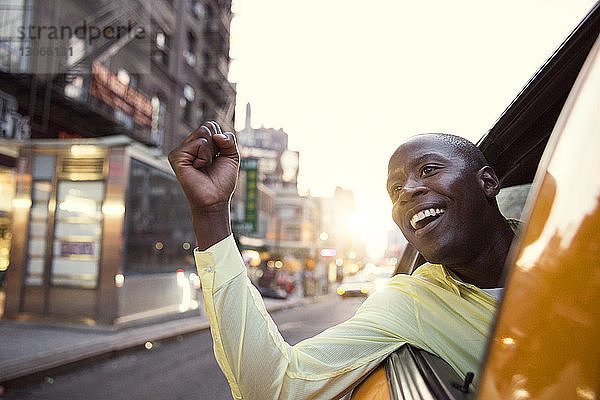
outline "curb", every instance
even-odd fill
[[[77,365],[109,355],[114,355],[154,341],[163,341],[199,332],[210,328],[209,322],[203,318],[195,317],[191,318],[177,319],[159,324],[135,328],[115,333],[100,340],[96,339],[60,348],[56,348],[44,353],[38,353],[33,356],[23,358],[17,361],[12,360],[0,364],[0,383],[5,387],[18,387],[34,380],[44,374],[48,374],[54,371],[58,371],[70,365]],[[268,312],[274,312],[319,302],[327,299],[327,295],[308,298],[300,298],[287,302],[271,304],[266,307]]]

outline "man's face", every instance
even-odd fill
[[[457,150],[434,135],[422,135],[413,138],[398,148],[391,158],[388,167],[387,189],[393,203],[392,216],[408,241],[416,247],[429,262],[450,264],[468,261],[482,244],[485,214],[489,210],[490,204],[479,181],[477,171],[470,167]]]

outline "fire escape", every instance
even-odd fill
[[[235,87],[228,79],[229,61],[229,47],[230,5],[230,1],[214,1],[214,4],[216,12],[208,14],[204,30],[204,35],[208,52],[204,70],[201,79],[202,88],[214,99],[217,106],[216,114],[216,119],[220,121],[228,121],[232,119],[235,106]]]
[[[111,58],[135,39],[135,24],[134,29],[116,41],[102,36],[91,44],[85,38],[74,51],[73,58],[51,58],[55,63],[50,73],[29,73],[37,70],[0,72],[0,85],[8,91],[15,93],[20,106],[19,113],[28,116],[34,137],[56,137],[57,132],[66,131],[82,137],[94,137],[119,134],[131,135],[131,130],[115,119],[114,110],[89,94],[92,77],[92,63],[97,62],[107,65]],[[69,26],[80,26],[85,22],[89,26],[103,27],[112,26],[126,26],[129,21],[138,21],[141,13],[149,13],[143,1],[128,2],[126,8],[122,2],[110,1],[80,21],[69,22]],[[40,19],[39,2],[36,9],[31,6],[25,10],[24,21]],[[44,58],[35,56],[29,59],[33,65],[44,62]],[[70,47],[73,43],[64,41],[51,44]],[[57,25],[58,17],[55,12],[51,19]],[[75,86],[75,93],[67,94]]]

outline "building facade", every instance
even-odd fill
[[[273,286],[273,282],[279,278],[294,280],[300,292],[310,296],[326,290],[326,283],[319,291],[314,283],[317,278],[315,267],[319,258],[317,250],[320,225],[319,203],[309,196],[299,196],[297,188],[297,182],[299,162],[299,152],[288,149],[288,135],[284,130],[263,127],[253,128],[251,121],[251,108],[249,103],[246,108],[245,128],[238,132],[238,141],[242,158],[242,173],[240,179],[241,184],[234,195],[234,211],[232,217],[234,221],[234,232],[243,251],[261,254],[262,260],[255,265],[260,271],[249,270],[251,278],[258,276],[254,281],[262,291],[265,286]],[[244,171],[244,160],[256,160],[257,195],[247,192],[248,180],[243,178],[253,171]],[[252,196],[260,199],[255,206],[259,211],[256,229],[248,229],[248,201],[252,202]],[[325,276],[322,272],[317,276]],[[264,276],[272,277],[267,280]]]
[[[224,129],[233,131],[235,86],[228,81],[231,2],[227,0],[150,0],[89,2],[74,0],[14,0],[0,5],[0,172],[3,188],[0,210],[0,271],[6,293],[5,318],[67,318],[96,323],[116,323],[193,309],[193,258],[194,237],[189,224],[189,211],[172,206],[185,202],[165,155],[205,120],[217,120]],[[182,290],[182,272],[190,283]]]

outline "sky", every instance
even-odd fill
[[[561,43],[594,4],[596,0],[454,0],[405,1],[379,0],[364,1],[346,0],[234,0],[231,30],[231,65],[229,79],[237,85],[236,129],[243,130],[246,102],[252,104],[252,126],[283,128],[289,137],[289,149],[300,151],[299,192],[316,196],[331,196],[336,186],[353,190],[357,206],[357,216],[354,225],[367,240],[369,254],[376,257],[385,249],[388,231],[396,228],[391,218],[391,203],[385,190],[388,159],[399,144],[412,135],[425,132],[445,132],[462,136],[474,142],[485,134],[529,79]]]

